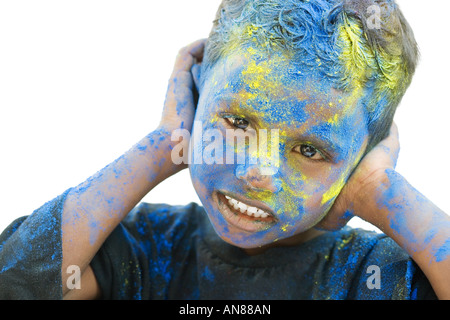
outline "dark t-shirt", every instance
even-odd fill
[[[339,231],[326,233],[298,246],[272,248],[259,255],[249,256],[240,249],[221,240],[214,231],[203,208],[194,203],[184,206],[174,206],[142,203],[133,209],[107,239],[91,263],[104,299],[421,299],[436,298],[426,278],[414,262],[394,241],[383,234],[346,227]],[[62,297],[60,219],[64,194],[42,207],[27,218],[20,219],[5,230],[0,237],[0,298],[45,298],[54,299]]]

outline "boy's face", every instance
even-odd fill
[[[218,61],[208,74],[201,92],[194,125],[192,145],[193,154],[190,167],[192,182],[218,235],[227,242],[242,248],[255,248],[297,235],[310,229],[324,217],[365,151],[368,135],[364,111],[358,102],[360,97],[359,93],[345,94],[334,89],[327,80],[316,78],[305,70],[293,67],[283,55],[274,53],[269,59],[263,58],[253,50],[249,49],[242,52],[234,53]],[[250,138],[247,143],[234,145],[226,135],[240,128]],[[257,144],[252,146],[252,137],[262,142],[262,136],[265,132],[261,129],[267,129],[267,154]],[[236,158],[246,153],[245,164]],[[237,155],[232,159],[226,156],[231,151]],[[268,170],[268,162],[273,171]]]

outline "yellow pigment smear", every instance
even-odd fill
[[[338,37],[342,50],[339,57],[343,65],[346,72],[346,81],[349,87],[355,89],[364,87],[365,82],[373,73],[377,69],[375,56],[364,41],[365,37],[362,28],[360,24],[344,15],[344,20],[342,24],[340,24],[338,31]]]
[[[257,26],[253,25],[248,25],[246,29],[246,32],[249,37],[251,37],[257,32],[259,28]]]
[[[327,122],[330,124],[334,125],[337,124],[338,120],[339,117],[337,113],[335,115],[329,118]]]
[[[338,195],[344,186],[345,184],[345,179],[343,174],[338,180],[334,183],[333,184],[328,191],[323,194],[321,202],[321,205],[323,205],[338,196]]]
[[[247,81],[248,86],[252,89],[257,89],[262,88],[262,84],[266,85],[268,81],[265,81],[266,77],[271,73],[272,69],[273,68],[269,67],[267,61],[262,62],[258,64],[256,64],[256,62],[252,60],[249,64],[246,70],[242,71],[242,76],[251,75]]]
[[[343,20],[338,29],[338,45],[341,49],[339,57],[341,63],[344,69],[344,88],[350,90],[354,90],[352,101],[357,102],[364,94],[363,89],[365,89],[368,81],[375,80],[375,91],[372,95],[371,102],[367,107],[369,112],[373,112],[379,106],[377,102],[380,97],[385,97],[391,102],[397,100],[403,93],[406,89],[409,75],[406,64],[403,59],[401,50],[398,44],[393,42],[385,49],[378,45],[376,54],[370,46],[359,21],[344,14]]]
[[[342,239],[342,241],[338,246],[338,250],[340,250],[346,246],[354,237],[354,235],[352,234],[347,238]]]
[[[351,166],[350,164],[345,171],[341,174],[340,178],[335,181],[332,185],[328,191],[323,194],[321,202],[321,205],[324,205],[325,203],[333,201],[339,194],[344,186],[346,182],[346,178],[349,174],[351,170],[357,166],[364,153],[365,149],[366,148],[361,148],[360,152],[359,153],[353,162]]]

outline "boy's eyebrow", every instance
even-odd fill
[[[297,137],[300,141],[304,141],[310,143],[315,147],[324,151],[330,153],[330,156],[337,156],[343,154],[344,149],[343,148],[340,142],[341,141],[335,141],[324,136],[320,137],[317,136],[312,134],[302,134]]]
[[[214,101],[217,103],[226,103],[230,105],[230,104],[238,102],[238,98],[237,98],[234,96],[220,91],[218,92],[217,92],[213,100]]]
[[[296,136],[297,140],[311,143],[314,146],[330,153],[330,156],[334,156],[336,157],[345,153],[345,149],[342,144],[342,141],[333,139],[330,136],[332,131],[326,131],[323,126],[315,126],[311,129],[314,130],[314,134],[301,134]],[[229,105],[239,103],[236,96],[221,92],[215,95],[215,102],[219,104],[223,103]]]

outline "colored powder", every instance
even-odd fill
[[[450,239],[447,239],[444,244],[437,249],[437,251],[435,248],[435,256],[436,262],[441,262],[449,258],[450,254]]]
[[[214,282],[215,278],[215,276],[213,272],[212,272],[208,266],[205,266],[202,276],[203,277],[209,281],[212,282]]]
[[[404,202],[402,198],[400,202],[398,198],[400,196],[397,190],[405,190],[406,184],[404,179],[393,170],[386,170],[385,172],[389,180],[390,186],[384,193],[385,201],[379,205],[388,209],[390,213],[387,217],[391,220],[389,225],[393,232],[404,239],[408,245],[409,248],[415,251],[418,244],[418,239],[414,232],[411,231],[409,227],[408,214],[407,215],[408,204]]]

